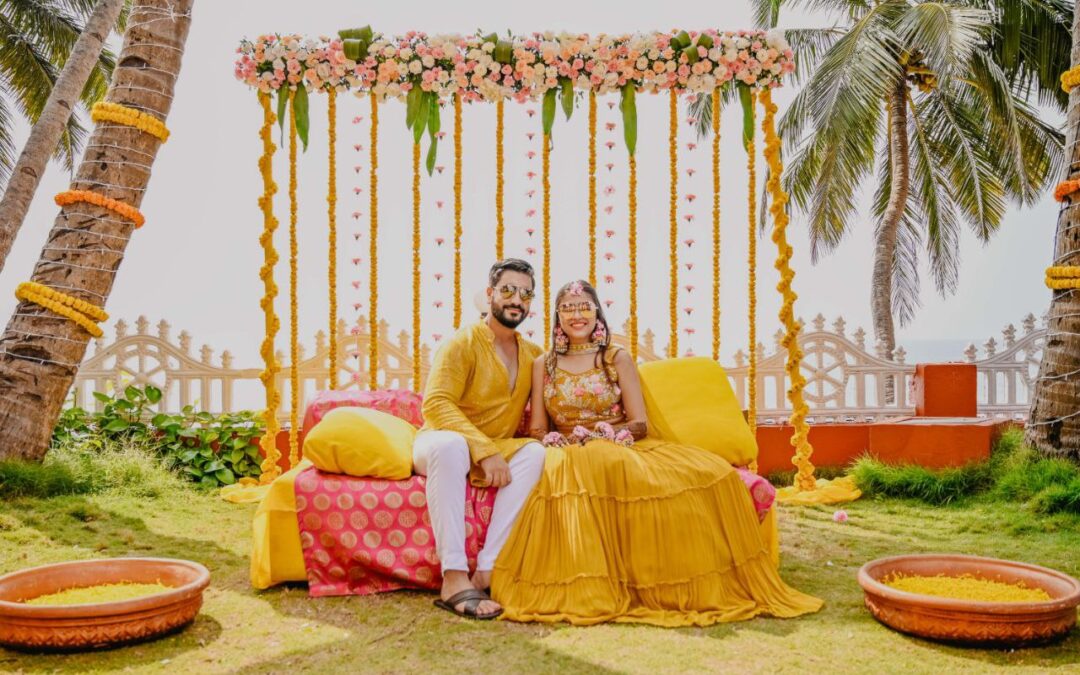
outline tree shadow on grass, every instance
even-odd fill
[[[83,495],[39,500],[17,500],[0,503],[0,516],[5,519],[5,530],[19,528],[15,534],[25,539],[25,543],[50,546],[44,559],[30,559],[25,551],[19,556],[27,562],[16,567],[33,566],[66,560],[117,557],[155,557],[189,559],[205,564],[211,572],[210,595],[223,586],[222,570],[246,564],[246,560],[213,543],[202,540],[164,535],[149,529],[143,519],[105,508]],[[202,649],[219,639],[223,630],[220,622],[208,613],[205,607],[188,627],[159,639],[90,652],[36,654],[0,649],[0,670],[22,672],[85,672],[89,670],[121,669],[171,661],[186,652]]]

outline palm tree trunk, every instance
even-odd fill
[[[1034,392],[1025,440],[1045,456],[1068,457],[1080,462],[1080,289],[1053,291],[1047,323],[1047,335]],[[1053,254],[1055,266],[1080,266],[1080,204],[1074,195],[1072,203],[1059,211]],[[1080,178],[1080,88],[1070,92],[1065,146],[1070,156],[1068,179]],[[1072,63],[1080,65],[1080,4],[1074,9]]]
[[[76,324],[34,304],[20,302],[0,339],[0,458],[40,459],[47,449],[53,427],[86,350],[89,334]],[[141,0],[129,18],[121,53],[105,100],[140,109],[164,120],[171,106],[174,87],[190,25],[190,11],[194,0]],[[106,303],[133,227],[131,222],[95,205],[80,203],[61,209],[31,279],[102,307]],[[140,206],[160,143],[156,137],[133,128],[111,123],[95,127],[71,188],[91,190],[136,207]]]
[[[50,93],[40,117],[33,127],[13,171],[0,204],[0,271],[3,266],[32,201],[41,177],[54,153],[83,90],[98,60],[104,45],[124,5],[124,0],[99,0],[63,67]]]
[[[898,228],[904,213],[909,194],[910,162],[907,126],[907,79],[900,78],[888,96],[889,122],[888,136],[891,177],[889,199],[876,232],[871,298],[872,317],[876,339],[883,348],[887,359],[892,359],[895,346],[895,333],[892,306],[893,277]],[[886,402],[891,403],[895,396],[895,384],[890,377],[886,382]]]

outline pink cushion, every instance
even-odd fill
[[[299,435],[301,445],[308,432],[331,410],[341,407],[359,407],[377,410],[399,417],[419,428],[423,425],[422,407],[422,396],[409,390],[381,390],[369,391],[347,390],[329,390],[318,392],[308,403]]]
[[[748,488],[752,501],[760,519],[762,519],[772,506],[776,496],[776,489],[763,477],[746,469],[736,467],[736,470]]]

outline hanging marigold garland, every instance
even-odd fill
[[[669,313],[670,329],[668,358],[678,357],[678,314],[677,310],[678,294],[678,173],[677,159],[678,155],[678,107],[678,92],[674,88],[669,91],[669,171],[670,175],[669,210],[670,279],[669,298]]]
[[[499,260],[503,259],[504,249],[504,113],[504,100],[500,98],[496,103],[496,232],[496,258]]]
[[[453,326],[456,331],[460,326],[462,310],[461,291],[461,267],[462,253],[461,248],[463,231],[462,220],[462,102],[460,94],[454,94],[454,151],[455,155],[454,166],[454,294]]]
[[[67,318],[83,328],[94,337],[102,337],[103,331],[97,323],[108,320],[108,314],[100,307],[36,282],[23,282],[18,285],[15,295],[17,299],[38,305],[60,316]]]
[[[377,152],[378,130],[378,100],[376,94],[369,94],[371,126],[370,130],[369,157],[369,268],[370,272],[369,283],[369,303],[370,315],[369,319],[368,352],[369,390],[377,390],[377,381],[379,357],[378,350],[378,261],[377,254],[378,214],[377,188],[378,184],[378,156]]]
[[[277,118],[272,110],[269,93],[260,93],[258,97],[263,110],[263,122],[259,134],[262,141],[263,151],[258,163],[263,185],[263,192],[257,201],[263,216],[263,231],[258,239],[263,249],[264,261],[259,274],[264,286],[264,294],[260,304],[264,314],[264,338],[260,347],[260,354],[264,362],[264,367],[259,376],[265,389],[266,407],[263,414],[266,429],[259,443],[265,458],[261,465],[260,484],[269,484],[281,473],[278,463],[280,455],[275,442],[280,427],[276,413],[280,404],[280,395],[276,387],[276,376],[279,369],[274,350],[274,339],[280,327],[280,322],[274,311],[274,303],[278,290],[273,274],[278,258],[273,242],[273,236],[279,224],[273,213],[273,197],[277,190],[277,186],[273,179],[272,160],[276,148],[271,137],[271,130]]]
[[[747,380],[747,420],[752,432],[756,427],[756,389],[757,351],[756,326],[756,238],[755,215],[756,177],[756,145],[752,135],[747,141],[748,199],[748,336],[750,353]],[[750,90],[751,116],[756,110],[756,92]]]
[[[770,171],[767,187],[770,197],[770,212],[773,222],[772,240],[776,244],[778,253],[775,267],[780,273],[781,280],[777,287],[782,295],[782,306],[778,316],[786,331],[781,343],[787,351],[786,367],[789,384],[787,392],[792,409],[790,423],[794,430],[791,442],[796,450],[792,462],[797,468],[794,484],[799,490],[813,490],[816,486],[814,475],[814,467],[810,460],[813,450],[808,438],[809,429],[806,420],[809,410],[802,393],[806,381],[801,372],[803,353],[798,341],[799,327],[794,317],[794,305],[797,295],[791,287],[795,275],[789,264],[793,251],[786,238],[786,229],[788,222],[786,207],[789,198],[781,186],[783,166],[781,155],[781,143],[775,129],[774,119],[777,106],[773,103],[770,89],[762,89],[761,96],[765,112],[762,124],[765,137],[765,155]]]
[[[327,194],[329,241],[328,264],[329,308],[329,383],[330,389],[338,389],[337,296],[337,272],[336,268],[337,248],[336,204],[337,200],[336,171],[336,91],[331,87],[327,90],[328,98],[328,190]]]
[[[414,143],[412,162],[413,168],[412,191],[413,202],[412,235],[413,294],[412,341],[412,382],[414,390],[420,391],[420,340],[421,320],[420,316],[421,294],[421,285],[420,272],[421,258],[420,254],[421,240],[420,220],[421,216],[420,164],[421,148],[419,143]]]
[[[597,242],[596,238],[597,218],[596,165],[597,103],[595,91],[590,90],[589,97],[588,122],[588,133],[589,137],[588,148],[588,229],[589,255],[589,283],[595,287],[597,283],[596,272],[596,262]]]
[[[295,91],[289,91],[289,181],[290,223],[289,233],[290,296],[290,390],[289,467],[295,466],[299,459],[299,443],[298,438],[299,426],[299,384],[298,303],[298,234],[297,230],[298,214],[297,191],[297,129],[294,105]]]
[[[551,322],[551,285],[550,281],[551,259],[550,232],[550,154],[551,138],[548,133],[543,136],[542,160],[543,224],[543,271],[542,278],[544,302],[543,308],[544,318],[544,350],[549,350],[552,327]]]
[[[637,168],[635,155],[631,154],[629,158],[628,215],[629,273],[630,277],[629,322],[629,339],[631,356],[636,363],[638,352],[637,292]]]
[[[713,236],[713,257],[712,266],[713,276],[712,299],[713,314],[712,337],[712,358],[718,362],[720,355],[720,321],[721,317],[720,296],[720,258],[721,242],[720,219],[720,88],[716,87],[712,94],[712,129],[713,133],[712,144],[712,179],[713,195],[712,214]]]

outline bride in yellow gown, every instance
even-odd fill
[[[504,607],[504,618],[517,621],[567,622],[581,626],[609,621],[681,626],[744,620],[760,615],[792,617],[818,610],[823,603],[786,585],[772,564],[747,487],[728,461],[705,450],[648,438],[645,408],[635,364],[628,353],[608,343],[608,328],[595,290],[582,280],[565,285],[556,296],[554,349],[533,364],[531,433],[549,445],[544,474],[522,511],[493,569],[492,597]],[[581,438],[587,431],[607,435],[603,438]]]

